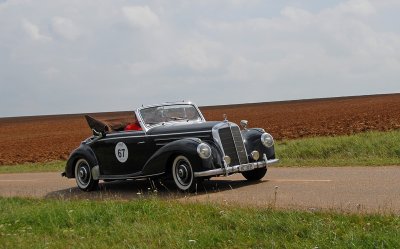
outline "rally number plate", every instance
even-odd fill
[[[254,165],[252,164],[245,164],[240,166],[240,171],[249,171],[254,169]]]

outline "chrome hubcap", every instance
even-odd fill
[[[79,176],[82,178],[86,178],[87,172],[85,168],[81,168],[79,172]]]
[[[182,185],[186,185],[190,183],[190,175],[188,167],[189,166],[185,163],[187,162],[180,162],[178,167],[177,168],[177,176],[178,180]]]
[[[88,165],[84,163],[81,163],[78,167],[78,173],[77,171],[78,177],[77,175],[79,182],[83,185],[85,185],[89,183],[90,179],[90,174],[89,170],[90,170]]]

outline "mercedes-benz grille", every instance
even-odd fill
[[[219,128],[218,132],[223,150],[225,154],[231,158],[231,164],[229,165],[236,165],[248,163],[248,160],[245,148],[239,127],[237,126],[227,126],[229,127]]]

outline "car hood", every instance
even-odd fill
[[[218,121],[206,121],[208,122],[196,123],[192,123],[188,124],[179,122],[171,124],[171,123],[164,125],[151,128],[147,133],[149,135],[166,134],[173,133],[177,133],[198,132],[203,132],[207,131],[211,132],[212,128],[216,125],[222,122]]]

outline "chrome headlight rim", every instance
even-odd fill
[[[272,136],[268,133],[263,133],[261,136],[261,141],[264,146],[268,148],[272,147],[274,144],[274,140]]]
[[[204,143],[200,143],[197,147],[197,152],[200,157],[200,158],[205,159],[207,159],[211,157],[211,148],[208,144]]]

